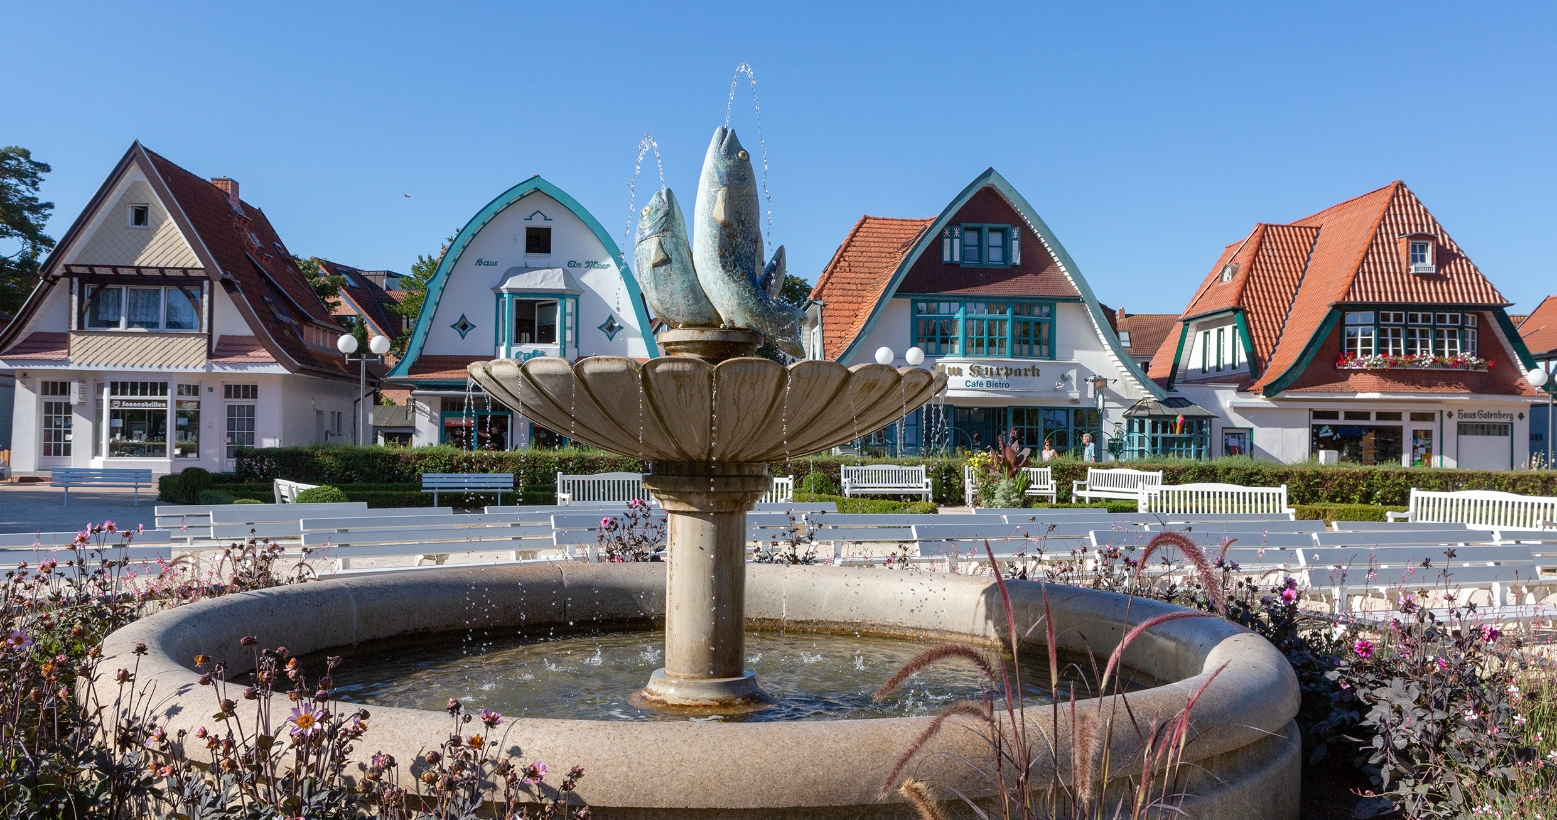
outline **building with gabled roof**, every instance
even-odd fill
[[[1215,412],[1216,449],[1298,462],[1313,457],[1357,462],[1509,469],[1527,458],[1528,409],[1534,394],[1523,375],[1534,363],[1505,311],[1509,303],[1404,183],[1398,181],[1289,224],[1258,223],[1246,237],[1225,247],[1151,362],[1149,374],[1159,384]]]
[[[907,219],[865,216],[855,224],[817,280],[807,311],[805,342],[808,358],[836,360],[849,365],[873,362],[884,347],[899,364],[912,347],[924,352],[924,364],[949,374],[946,398],[859,443],[866,451],[913,454],[952,449],[982,449],[1010,430],[1037,453],[1047,441],[1057,451],[1084,455],[1083,436],[1092,436],[1094,458],[1101,460],[1116,440],[1120,445],[1127,411],[1145,401],[1169,400],[1165,391],[1149,379],[1116,337],[1109,312],[1099,304],[1077,265],[1031,205],[992,167],[976,177],[933,219]]]
[[[534,446],[551,448],[566,443],[566,431],[547,431],[472,387],[466,369],[471,362],[496,358],[529,359],[546,355],[573,361],[591,355],[627,356],[641,361],[658,354],[645,304],[617,245],[593,215],[569,195],[537,175],[505,191],[476,213],[453,239],[431,277],[405,353],[386,377],[392,385],[408,390],[415,430],[411,444],[450,444],[464,448],[504,450]]]
[[[12,465],[23,474],[60,466],[139,467],[165,473],[196,465],[217,472],[231,467],[235,448],[345,441],[356,381],[334,346],[341,329],[302,274],[263,211],[241,199],[236,180],[200,178],[136,142],[130,147],[41,267],[39,284],[0,338],[0,364],[16,375]]]
[[[1517,322],[1520,336],[1539,366],[1547,372],[1548,378],[1542,388],[1547,394],[1548,403],[1544,405],[1538,403],[1532,407],[1531,418],[1530,443],[1533,458],[1538,455],[1541,463],[1550,468],[1557,460],[1557,425],[1553,425],[1552,398],[1557,391],[1557,296],[1546,296],[1534,311]]]

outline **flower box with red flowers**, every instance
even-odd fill
[[[1348,370],[1451,370],[1483,372],[1490,370],[1495,362],[1466,354],[1446,355],[1396,355],[1378,354],[1362,356],[1349,353],[1340,356],[1336,363],[1337,369]]]

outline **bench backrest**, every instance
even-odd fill
[[[359,514],[367,510],[367,502],[337,502],[339,503],[221,505],[212,509],[210,515],[212,524],[250,524],[287,522],[296,524],[304,517],[315,518],[334,512],[345,512],[349,514]]]
[[[1124,468],[1088,468],[1086,484],[1088,490],[1132,490],[1142,487],[1161,486],[1163,478],[1163,471],[1146,471]]]
[[[8,533],[0,534],[0,548],[24,548],[37,547],[41,549],[65,549],[71,547],[77,536],[77,531],[63,531],[59,532],[44,532]],[[165,529],[160,530],[154,529],[136,534],[132,541],[132,545],[164,544],[173,543],[175,534]],[[122,542],[117,534],[109,534],[104,542],[105,546],[114,547]],[[89,542],[87,548],[93,548],[97,544],[95,535]]]
[[[1397,567],[1420,566],[1425,572],[1445,567],[1498,563],[1532,563],[1534,558],[1529,548],[1517,545],[1465,546],[1452,548],[1456,555],[1450,559],[1446,553],[1448,548],[1438,545],[1403,545],[1380,547],[1343,547],[1309,548],[1301,550],[1303,562],[1306,566]],[[1421,567],[1424,561],[1430,563],[1429,567]]]
[[[558,472],[556,481],[559,497],[566,494],[571,496],[572,501],[601,501],[625,503],[635,499],[650,503],[653,499],[644,484],[642,473],[618,472],[583,475],[571,475]]]
[[[1552,522],[1557,522],[1557,497],[1526,496],[1505,492],[1478,490],[1450,491],[1426,491],[1412,488],[1410,495],[1409,520],[1413,522],[1451,522],[1484,527],[1541,529],[1553,526]]]
[[[1022,469],[1027,475],[1029,483],[1029,489],[1038,488],[1050,489],[1054,487],[1052,472],[1051,467],[1027,467]]]
[[[1324,547],[1363,547],[1379,545],[1428,545],[1474,543],[1491,543],[1497,540],[1494,534],[1489,530],[1447,529],[1442,531],[1410,530],[1398,532],[1384,531],[1349,532],[1321,532],[1316,535],[1318,545]]]
[[[1142,487],[1138,509],[1144,513],[1188,514],[1222,513],[1291,514],[1287,505],[1287,485],[1276,487],[1246,487],[1239,485],[1216,483],[1152,486]]]
[[[151,469],[121,468],[78,468],[60,467],[51,469],[51,481],[58,482],[90,483],[96,481],[128,482],[132,481],[147,484],[151,484],[152,474]]]
[[[1434,531],[1469,528],[1465,523],[1435,522],[1374,521],[1344,521],[1338,520],[1332,523],[1331,529],[1336,532],[1406,531],[1411,530],[1430,530]]]
[[[927,481],[925,466],[883,465],[860,465],[858,466],[842,466],[841,471],[841,479],[853,486],[884,487],[899,487],[903,486],[920,487]]]
[[[278,478],[273,480],[273,495],[277,504],[284,504],[295,503],[298,495],[304,490],[316,488],[321,485],[316,485]]]
[[[1230,548],[1247,549],[1305,549],[1314,547],[1313,535],[1309,533],[1224,533],[1194,530],[1178,530],[1180,534],[1213,553],[1209,556],[1212,560],[1225,544],[1232,543]],[[1142,549],[1159,533],[1151,532],[1108,530],[1093,530],[1091,536],[1093,544],[1098,546],[1111,545]]]
[[[764,495],[760,501],[771,504],[792,502],[794,493],[794,479],[792,475],[785,477],[772,477],[772,486]]]
[[[1250,534],[1269,533],[1312,533],[1327,532],[1324,522],[1315,520],[1287,520],[1283,518],[1274,518],[1269,520],[1259,521],[1209,521],[1158,523],[1148,524],[1146,528],[1153,531],[1194,529],[1207,532],[1235,534],[1246,537]]]
[[[510,473],[422,473],[421,478],[422,490],[496,490],[511,491],[514,486],[514,475]]]

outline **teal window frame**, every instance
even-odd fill
[[[1041,300],[962,299],[913,298],[910,304],[911,316],[908,345],[919,347],[932,357],[987,358],[1005,358],[1051,360],[1056,358],[1056,302]],[[1031,343],[1023,335],[1021,348],[1038,347],[1038,353],[1019,353],[1017,329],[1018,325],[1031,330]],[[955,336],[941,332],[947,320],[954,322]],[[937,313],[921,313],[921,305],[936,305]],[[941,306],[953,306],[957,309],[951,313],[939,312]],[[970,312],[970,305],[984,306],[983,312]],[[1031,313],[1019,313],[1019,306],[1032,306]],[[921,331],[935,322],[933,335]],[[990,311],[993,306],[1003,307],[1003,312]]]
[[[498,331],[498,345],[501,357],[512,357],[515,346],[520,344],[513,339],[515,314],[514,301],[549,301],[554,300],[558,302],[558,338],[559,356],[566,357],[579,354],[578,294],[565,293],[527,293],[500,294],[497,311]]]
[[[1450,339],[1458,343],[1458,352],[1479,357],[1479,321],[1477,312],[1469,310],[1438,310],[1431,307],[1400,305],[1368,306],[1349,306],[1342,313],[1342,352],[1362,355],[1454,355],[1447,350]],[[1423,338],[1430,347],[1430,354],[1421,351],[1419,339]],[[1369,352],[1362,354],[1361,347],[1367,347]]]
[[[1013,226],[1001,224],[964,223],[960,225],[961,235],[958,239],[962,246],[959,264],[964,267],[1010,268],[1015,264],[1012,260],[1012,244]],[[989,262],[989,236],[992,231],[1002,233],[1003,261],[994,263]],[[976,246],[978,250],[978,259],[970,262],[967,257],[967,238],[971,232],[976,232],[979,238]]]

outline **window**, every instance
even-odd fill
[[[1223,446],[1223,456],[1246,456],[1251,454],[1252,428],[1239,428],[1225,427],[1222,432]]]
[[[255,414],[256,406],[252,404],[227,404],[226,409],[226,458],[231,459],[236,458],[236,450],[241,447],[253,447],[255,439]]]
[[[82,290],[78,325],[85,330],[116,330],[125,329],[191,331],[200,331],[203,285],[198,284],[161,287],[86,284]]]
[[[1345,314],[1345,325],[1344,351],[1347,355],[1360,357],[1374,355],[1375,349],[1374,341],[1375,337],[1375,314],[1369,310],[1364,312],[1349,312]]]
[[[1220,273],[1220,281],[1224,283],[1231,282],[1235,275],[1238,269],[1238,265],[1229,263],[1223,266]]]
[[[1433,422],[1437,421],[1437,414],[1433,412],[1412,411],[1409,417],[1411,422]]]
[[[961,260],[963,264],[977,264],[981,262],[980,249],[982,232],[977,228],[964,227],[963,232],[963,248]]]
[[[1216,343],[1215,364],[1215,369],[1219,372],[1223,370],[1224,362],[1224,328],[1217,328],[1215,332]]]
[[[548,227],[525,227],[525,253],[532,255],[549,255],[552,251],[552,229]]]
[[[516,300],[512,301],[514,320],[513,344],[557,344],[557,333],[558,303],[553,300],[544,301],[536,300]],[[551,230],[530,228],[529,230]]]
[[[176,388],[174,434],[174,459],[199,459],[199,448],[200,406],[198,384],[179,384]]]
[[[1401,421],[1404,415],[1400,412],[1380,411],[1375,414],[1375,419],[1379,421]]]
[[[1010,305],[1005,303],[966,303],[964,307],[965,315],[965,336],[969,356],[1003,357],[1008,355],[1007,338]]]
[[[998,229],[990,229],[987,233],[987,263],[994,265],[1004,265],[1006,260],[1005,245],[1005,231]]]
[[[1478,316],[1474,314],[1465,314],[1463,337],[1464,341],[1463,352],[1467,355],[1473,357],[1479,357],[1478,326]]]
[[[1410,269],[1412,273],[1435,273],[1435,268],[1433,257],[1433,242],[1424,240],[1412,240],[1409,244],[1409,255]]]
[[[129,227],[136,228],[149,228],[149,206],[144,204],[131,204],[128,209],[128,221]]]
[[[1131,335],[1129,331],[1119,331],[1118,336],[1122,347],[1127,348],[1131,348]]]
[[[955,302],[920,302],[915,304],[915,345],[924,350],[927,356],[961,355],[959,328],[961,305]]]
[[[224,398],[230,400],[257,400],[257,384],[226,384],[224,387]]]
[[[1313,420],[1339,420],[1339,411],[1327,410],[1315,410],[1310,413]]]
[[[1371,419],[1371,413],[1368,411],[1354,411],[1348,410],[1343,413],[1344,420],[1359,421],[1366,421]]]
[[[111,381],[109,387],[108,424],[108,458],[166,458],[168,454],[168,382]]]
[[[42,404],[42,457],[69,457],[71,453],[72,433],[72,410],[70,401],[71,385],[70,381],[43,381],[39,383],[39,394],[45,398]]]
[[[1210,330],[1200,332],[1202,353],[1201,368],[1202,373],[1210,372],[1211,361],[1210,352]]]
[[[343,436],[343,413],[340,411],[331,411],[329,418],[330,429],[331,434],[337,437]]]

